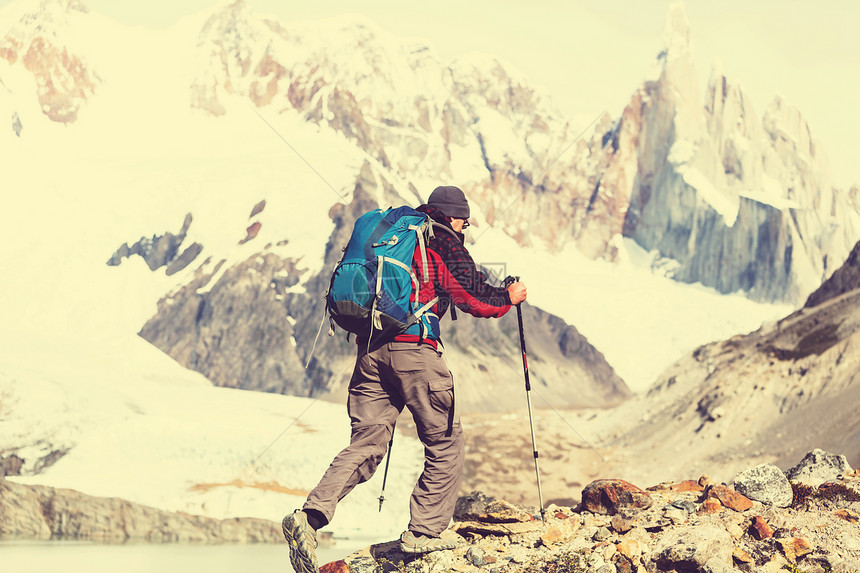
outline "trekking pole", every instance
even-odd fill
[[[539,455],[537,446],[530,393],[531,391],[524,332],[522,316],[521,303],[516,304],[518,321],[520,342],[521,347],[527,402],[535,468],[540,508],[541,519],[545,523],[545,511],[543,501],[539,465]],[[509,276],[505,280],[505,287],[509,286],[515,282],[519,282],[519,277],[514,278]]]
[[[379,501],[379,512],[381,513],[382,506],[385,499],[384,497],[384,493],[387,480],[387,476],[389,468],[391,454],[391,450],[393,445],[394,435],[394,427],[392,427],[392,435],[388,445],[388,449],[387,453],[385,466],[384,470],[383,481],[380,495],[378,499]]]

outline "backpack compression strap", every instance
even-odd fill
[[[409,323],[418,322],[421,334],[419,335],[421,339],[427,338],[426,334],[428,327],[422,319],[425,314],[430,315],[435,315],[435,313],[429,312],[438,301],[439,297],[437,296],[417,310],[413,314]]]
[[[433,236],[432,225],[426,222],[421,225],[409,225],[408,229],[416,232],[422,260],[422,277],[424,282],[428,282],[428,266],[426,252],[425,237],[425,233],[429,235],[430,239]]]

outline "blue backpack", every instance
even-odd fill
[[[412,293],[419,291],[419,281],[429,280],[425,248],[428,241],[433,235],[431,218],[407,206],[384,210],[378,209],[366,213],[357,220],[341,261],[336,265],[326,296],[326,311],[332,321],[346,331],[368,339],[368,347],[374,334],[395,335],[408,331],[415,332],[421,337],[438,328],[438,318],[429,310],[437,303],[438,297],[423,305],[412,301]],[[412,270],[413,257],[416,247],[420,248],[423,262],[420,279]],[[332,327],[328,335],[335,333]]]

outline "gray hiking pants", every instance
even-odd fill
[[[425,448],[424,469],[412,493],[410,504],[411,520],[408,528],[415,533],[437,535],[447,527],[453,514],[464,463],[464,441],[461,426],[454,414],[453,378],[442,355],[429,345],[406,342],[391,342],[369,352],[360,343],[355,367],[349,386],[348,411],[351,421],[351,443],[337,455],[317,486],[310,493],[303,508],[319,510],[330,522],[334,514],[336,504],[357,485],[370,479],[385,454],[398,416],[405,406],[412,413],[420,439]]]

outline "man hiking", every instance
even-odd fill
[[[358,349],[355,367],[350,381],[347,407],[351,422],[351,443],[336,456],[316,487],[310,492],[304,506],[283,518],[283,531],[290,546],[292,566],[297,573],[317,573],[316,531],[331,522],[338,502],[357,485],[370,479],[386,452],[397,418],[405,406],[412,414],[420,440],[425,448],[424,468],[410,498],[410,522],[400,539],[401,550],[407,553],[421,553],[454,548],[457,542],[441,536],[452,518],[464,464],[464,439],[459,419],[455,419],[453,377],[442,355],[438,320],[452,304],[475,317],[498,318],[527,298],[526,287],[519,281],[503,289],[489,285],[465,248],[463,231],[469,224],[470,209],[464,193],[458,187],[442,186],[432,192],[427,203],[416,209],[433,219],[434,236],[424,250],[416,248],[412,265],[416,273],[429,273],[429,280],[421,281],[416,297],[420,304],[427,304],[439,297],[431,311],[434,317],[430,328],[414,326],[392,337],[357,338]]]

